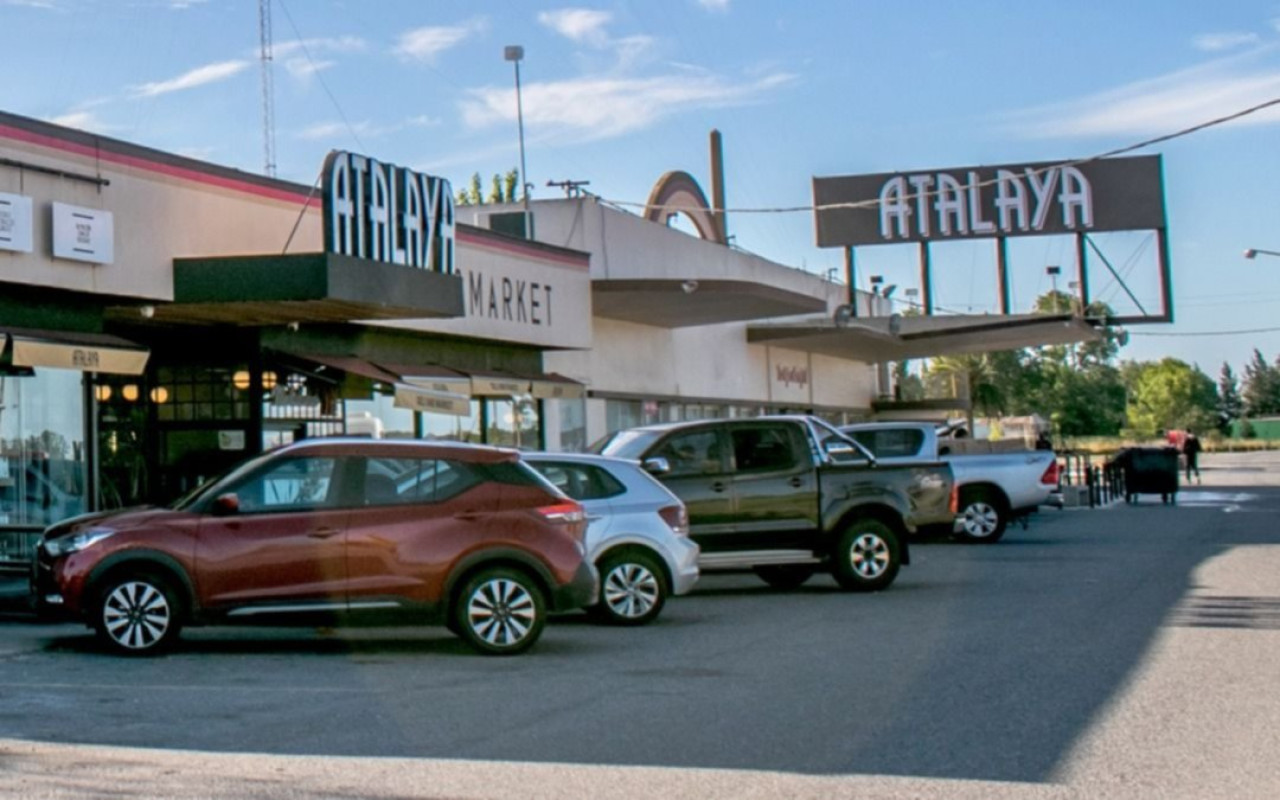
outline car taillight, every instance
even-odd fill
[[[672,505],[659,509],[658,514],[666,523],[677,536],[687,536],[689,533],[689,522],[686,508],[682,505]]]
[[[586,513],[582,506],[573,500],[552,505],[540,507],[533,509],[547,521],[555,523],[578,523],[586,521]]]
[[[1058,463],[1055,458],[1049,465],[1041,477],[1040,483],[1044,485],[1057,486],[1059,482],[1060,474],[1060,468]]]

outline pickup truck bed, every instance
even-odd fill
[[[939,438],[932,423],[907,423],[886,422],[849,425],[840,429],[876,455],[881,464],[927,463],[941,459],[951,466],[959,495],[958,512],[952,532],[962,540],[985,543],[997,542],[1003,535],[1009,522],[1034,512],[1048,500],[1058,481],[1056,455],[1050,450],[1021,450],[980,454],[952,453],[949,440]]]

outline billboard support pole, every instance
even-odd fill
[[[856,267],[853,246],[848,246],[844,248],[844,257],[845,277],[847,289],[847,300],[849,307],[851,317],[857,317],[856,278]]]
[[[1158,253],[1161,272],[1162,301],[1163,305],[1161,321],[1170,323],[1174,322],[1174,305],[1172,281],[1172,275],[1169,252],[1167,228],[1163,227],[1156,230]]]
[[[1076,249],[1078,294],[1082,316],[1086,313],[1090,302],[1090,296],[1087,269],[1087,255],[1085,243],[1085,237],[1083,233],[1077,233],[1075,237]]]
[[[1007,237],[997,237],[997,274],[1000,305],[1000,314],[1005,315],[1011,315],[1011,290],[1008,272],[1008,254]]]
[[[930,250],[928,241],[920,241],[920,261],[923,313],[927,316],[933,315],[933,291],[931,273]]]

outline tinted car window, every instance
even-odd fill
[[[856,440],[878,457],[909,457],[918,454],[924,439],[924,433],[917,429],[898,429],[896,430],[870,430],[856,431],[853,435]]]
[[[736,465],[739,471],[766,471],[787,469],[795,466],[795,458],[787,428],[778,426],[772,427],[752,426],[733,430],[731,434]]]
[[[577,500],[590,500],[603,499],[623,494],[626,488],[604,468],[593,465],[571,462],[553,462],[539,461],[530,463],[558,488],[571,498]]]
[[[335,478],[337,463],[335,458],[305,457],[284,460],[253,476],[232,489],[239,498],[241,513],[302,510],[333,505],[337,489]]]
[[[366,460],[363,490],[364,505],[389,505],[439,502],[459,494],[477,483],[480,479],[474,467],[463,463],[440,459],[371,458]]]
[[[715,430],[697,430],[674,434],[649,455],[667,459],[671,469],[667,477],[719,474],[723,472],[719,443],[719,437]]]

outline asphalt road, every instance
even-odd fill
[[[1244,459],[1184,492],[1176,508],[1155,501],[1097,511],[1047,512],[994,547],[934,541],[915,546],[912,563],[888,592],[846,595],[826,576],[795,592],[776,593],[749,576],[707,576],[693,595],[673,601],[657,624],[641,629],[597,628],[576,615],[557,618],[532,653],[508,660],[476,657],[442,629],[331,631],[233,628],[190,630],[174,655],[142,660],[109,657],[77,626],[42,626],[12,616],[0,624],[0,793],[28,796],[92,796],[95,778],[150,796],[633,796],[641,790],[674,796],[1079,797],[1111,796],[1272,797],[1280,795],[1273,721],[1280,718],[1280,678],[1273,666],[1280,648],[1280,489],[1268,487],[1271,464]],[[98,750],[64,745],[100,745],[147,750]]]

